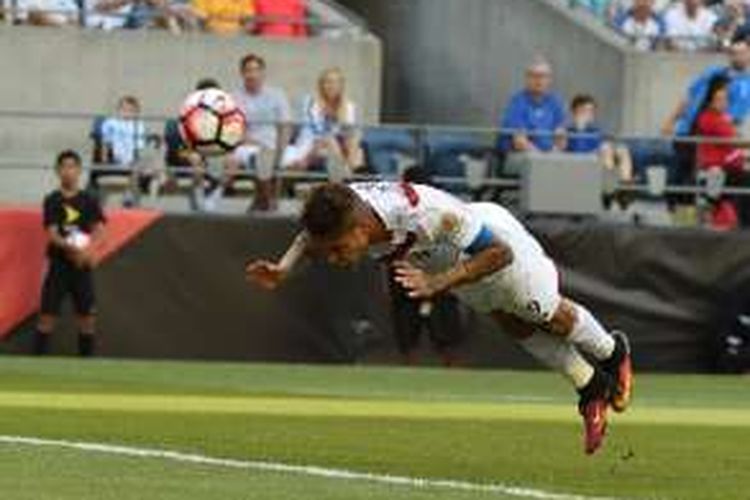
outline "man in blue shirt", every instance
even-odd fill
[[[663,125],[662,130],[664,135],[681,137],[693,135],[693,125],[707,93],[711,80],[718,75],[724,75],[730,79],[729,94],[729,112],[736,126],[741,129],[750,112],[750,31],[738,32],[728,49],[729,65],[710,67],[698,76],[690,85],[686,96],[682,99]],[[695,144],[677,141],[674,145],[677,166],[672,181],[678,183],[687,183],[692,181],[695,163]]]
[[[511,96],[499,125],[503,130],[498,141],[498,149],[503,152],[550,151],[564,149],[564,128],[566,121],[566,114],[563,101],[557,94],[551,91],[552,73],[550,64],[542,59],[537,59],[526,70],[526,88]]]

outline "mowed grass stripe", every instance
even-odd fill
[[[0,408],[21,408],[89,411],[218,414],[239,414],[277,416],[370,418],[375,417],[420,420],[474,420],[493,421],[516,420],[526,421],[571,422],[580,420],[573,405],[514,403],[421,402],[379,399],[375,400],[302,397],[242,397],[106,394],[26,392],[0,392]],[[615,415],[612,420],[630,424],[750,427],[750,410],[744,409],[636,407],[623,416]]]

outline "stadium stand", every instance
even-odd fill
[[[192,0],[188,2],[155,1],[143,2],[132,0],[91,0],[79,2],[68,0],[4,0],[0,5],[0,14],[9,24],[54,27],[79,25],[87,28],[107,31],[123,29],[165,29],[174,34],[199,31],[222,35],[250,35],[282,37],[330,36],[357,35],[366,33],[366,27],[360,18],[327,0],[247,0],[243,2],[234,2],[226,0]]]

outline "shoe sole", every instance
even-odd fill
[[[631,402],[634,383],[634,379],[632,367],[631,352],[630,344],[627,335],[623,332],[616,332],[612,335],[620,338],[625,347],[626,357],[618,368],[618,392],[612,397],[610,402],[613,410],[617,413],[622,413],[627,410]],[[627,363],[627,370],[630,374],[628,381],[627,386],[625,391],[620,392],[621,389],[619,377],[619,372],[621,371],[623,363]]]
[[[607,429],[607,425],[606,424],[602,431],[602,436],[599,440],[594,446],[590,447],[586,446],[585,451],[586,455],[592,455],[596,453],[600,449],[601,449],[604,443]]]
[[[598,438],[595,443],[590,443],[588,438],[585,441],[584,446],[584,450],[587,455],[592,455],[596,453],[600,449],[601,449],[604,443],[607,431],[608,425],[606,406],[601,417],[604,421]],[[585,427],[586,425],[585,421],[584,423]],[[585,434],[588,436],[588,432]]]

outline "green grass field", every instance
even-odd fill
[[[125,456],[106,452],[0,441],[0,499],[182,499],[459,499],[511,498],[574,499],[573,495],[665,499],[750,499],[750,379],[688,376],[638,376],[636,404],[628,414],[613,417],[607,447],[595,457],[584,457],[573,394],[562,380],[549,373],[417,370],[384,368],[146,362],[87,361],[52,359],[37,360],[0,356],[0,436],[18,436],[176,451],[217,458],[313,466],[373,474],[502,485],[493,491],[461,490],[446,484],[388,484],[363,478],[323,477],[295,471],[274,471],[147,457]],[[510,491],[511,486],[534,491]]]

